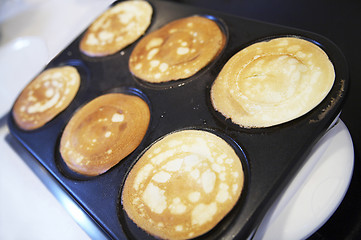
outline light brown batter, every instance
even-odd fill
[[[151,234],[164,239],[185,239],[197,237],[209,231],[232,209],[238,200],[243,188],[244,176],[241,162],[232,147],[221,138],[209,132],[198,130],[185,130],[168,135],[150,147],[138,161],[127,176],[122,195],[122,202],[125,210],[130,218],[140,227]]]
[[[46,70],[41,73],[31,82],[23,90],[15,102],[12,112],[16,124],[21,128],[25,130],[31,130],[39,128],[51,120],[61,112],[68,107],[78,91],[80,84],[80,76],[76,68],[71,66],[65,66],[63,67],[51,68]]]
[[[305,40],[293,37],[284,37],[254,44],[240,51],[229,60],[220,72],[211,89],[211,97],[214,108],[235,123],[243,127],[267,127],[290,121],[307,113],[320,103],[326,96],[332,87],[335,79],[335,74],[333,66],[325,52],[315,44]]]
[[[136,76],[142,80],[154,83],[166,82],[173,80],[184,79],[192,76],[214,59],[221,51],[224,47],[225,43],[225,36],[219,27],[216,22],[205,17],[198,16],[194,16],[173,21],[158,30],[147,35],[136,45],[130,57],[129,64],[130,71]]]
[[[99,17],[98,17],[88,29],[84,35],[80,43],[80,50],[84,53],[90,56],[104,56],[113,54],[119,51],[135,41],[142,35],[143,35],[150,24],[153,11],[152,6],[146,1],[137,0],[139,1],[126,1],[119,3],[106,11]]]
[[[150,119],[150,112],[147,103],[139,97],[135,96],[117,93],[103,95],[93,100],[76,112],[67,125],[61,138],[60,151],[62,157],[69,168],[78,173],[89,176],[94,176],[104,173],[119,162],[137,148],[146,134]]]

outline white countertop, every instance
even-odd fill
[[[17,95],[30,80],[60,51],[64,48],[101,12],[113,1],[107,0],[1,0],[0,5],[0,67],[0,82],[1,86],[0,97],[1,102],[0,117],[0,238],[5,240],[16,239],[35,239],[39,240],[74,239],[81,240],[90,238],[76,222],[60,202],[47,188],[36,175],[11,147],[7,142],[9,131],[6,125],[6,115]],[[5,76],[12,78],[10,82]]]

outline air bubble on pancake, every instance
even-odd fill
[[[209,221],[212,221],[213,217],[213,216],[217,211],[217,204],[214,202],[213,202],[209,204],[202,204],[204,203],[199,204],[193,209],[191,217],[192,221],[190,222],[194,225],[202,225]]]
[[[113,41],[114,35],[114,33],[107,31],[101,31],[98,36],[99,36],[99,39],[103,42],[109,42]]]
[[[126,13],[125,14],[119,15],[118,16],[119,21],[123,24],[125,25],[129,23],[131,20],[133,16],[131,15],[133,14]]]
[[[157,173],[152,177],[152,180],[157,182],[160,183],[164,183],[168,181],[171,177],[172,176],[168,173],[163,171],[161,171]]]
[[[114,113],[111,120],[113,122],[118,122],[116,123],[123,122],[125,118],[124,114]]]
[[[193,192],[189,193],[188,197],[189,201],[193,202],[194,203],[199,201],[201,196],[201,193],[199,192]]]
[[[158,47],[165,41],[161,38],[153,38],[153,40],[152,38],[146,46],[146,50],[149,50],[155,47]]]
[[[140,186],[144,181],[146,179],[147,179],[151,172],[154,168],[152,164],[147,164],[141,169],[139,171],[135,179],[133,187],[136,190],[138,190]]]
[[[159,48],[153,48],[153,49],[149,51],[147,55],[147,59],[149,60],[153,59],[154,56],[159,52]]]
[[[29,95],[27,99],[29,103],[30,102],[34,102],[38,100],[39,99],[32,95]],[[27,107],[23,106],[24,107],[26,108]]]
[[[167,70],[168,68],[168,64],[166,63],[161,63],[159,67],[160,71],[163,72]]]
[[[178,197],[177,197],[173,199],[171,205],[170,203],[169,208],[171,213],[176,215],[183,214],[187,209],[186,205],[183,204],[182,200]]]
[[[301,49],[302,48],[298,45],[293,45],[289,47],[286,49],[289,51],[295,52]]]
[[[233,184],[232,187],[232,193],[235,194],[238,189],[239,185],[237,184]]]
[[[157,154],[161,152],[162,150],[160,147],[159,148],[155,148],[153,151],[154,154]]]
[[[193,167],[194,167],[201,162],[200,156],[199,156],[195,154],[191,154],[184,157],[184,169],[185,171],[189,171],[193,169]]]
[[[218,173],[220,173],[223,169],[219,164],[215,163],[213,163],[211,167],[212,167],[212,170]]]
[[[81,163],[84,158],[83,156],[79,155],[76,159],[77,164],[78,163]]]
[[[166,163],[162,168],[168,171],[173,172],[178,171],[181,167],[183,163],[183,159],[182,158],[178,158],[178,159],[173,160]]]
[[[149,183],[144,190],[142,198],[145,204],[149,207],[151,211],[155,213],[160,214],[167,208],[167,203],[166,199],[165,194],[164,195],[165,190],[162,190],[158,187],[153,184],[154,183]]]
[[[49,109],[55,105],[59,102],[60,97],[59,93],[56,93],[52,98],[44,103],[37,102],[34,104],[29,106],[27,110],[27,113],[31,114],[44,112],[45,111]]]
[[[178,232],[183,231],[183,225],[177,225],[176,227],[175,225],[175,230]]]
[[[104,136],[106,137],[104,138],[109,138],[111,136],[112,132],[111,131],[107,131]]]
[[[159,66],[160,62],[159,60],[153,60],[151,61],[150,62],[150,67],[153,68]]]
[[[189,173],[192,178],[196,180],[198,180],[200,177],[200,173],[199,169],[195,169],[191,171],[189,172],[191,173]]]
[[[221,181],[226,181],[226,173],[225,172],[221,172],[221,174],[220,172],[218,176]]]
[[[231,174],[234,178],[238,178],[239,177],[239,173],[237,172],[232,172]]]
[[[215,173],[209,170],[205,171],[207,172],[202,173],[201,177],[202,181],[202,186],[205,193],[211,193],[213,190],[215,185],[216,177]]]
[[[54,89],[50,88],[45,91],[45,96],[48,98],[52,97],[54,94]]]
[[[218,188],[219,188],[218,192],[216,196],[216,201],[220,203],[223,203],[228,200],[230,196],[229,195],[228,191],[229,187],[227,184],[223,183],[221,183]]]
[[[125,39],[124,38],[123,36],[120,36],[116,37],[115,41],[117,42],[121,42]],[[120,54],[123,55],[124,55],[124,51],[121,51]]]
[[[56,78],[54,79],[59,78],[60,78],[64,75],[60,72],[54,72],[52,76],[52,78]]]
[[[189,48],[187,47],[178,47],[177,50],[177,54],[180,55],[184,55],[188,53],[189,53]]]
[[[230,164],[231,164],[235,161],[233,159],[229,158],[225,160],[225,163]]]
[[[138,63],[135,67],[136,70],[138,70],[142,68],[142,63]]]
[[[226,154],[223,154],[221,155],[216,159],[217,163],[222,164],[225,158],[226,160],[227,156]]]
[[[171,150],[168,150],[159,154],[155,157],[151,159],[151,162],[156,165],[159,165],[160,164],[168,158],[173,156],[176,151],[173,149],[169,149]]]

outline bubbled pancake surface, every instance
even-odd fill
[[[220,72],[211,89],[211,97],[214,108],[235,123],[243,127],[268,127],[292,120],[305,114],[314,108],[326,97],[333,85],[335,78],[333,65],[324,51],[312,42],[294,37],[282,37],[254,44],[240,51],[229,60]]]
[[[184,130],[167,135],[148,149],[135,164],[126,179],[122,194],[122,204],[129,217],[140,227],[151,234],[166,239],[185,239],[197,237],[212,229],[234,206],[238,200],[243,187],[244,176],[241,162],[232,147],[221,138],[207,131],[195,130]]]
[[[105,172],[115,165],[137,148],[145,135],[150,121],[150,112],[147,103],[138,96],[129,95],[118,93],[101,95],[78,110],[68,123],[61,138],[60,147],[60,152],[63,159],[70,169],[78,173],[89,176],[94,176]]]
[[[139,0],[137,1],[127,1],[121,2],[106,11],[93,22],[84,35],[80,43],[80,50],[85,54],[91,56],[104,56],[114,54],[135,41],[142,35],[143,35],[150,24],[153,11],[152,7],[148,2]]]
[[[225,43],[225,35],[219,27],[216,22],[205,17],[197,16],[193,16],[176,20],[149,34],[139,41],[133,51],[130,57],[129,64],[130,71],[137,77],[145,81],[155,83],[165,82],[173,80],[184,79],[192,76],[214,59],[224,47]]]
[[[76,68],[71,66],[64,66],[62,67],[50,68],[41,73],[32,81],[26,86],[18,97],[13,107],[12,112],[15,122],[21,129],[30,130],[37,129],[50,121],[67,107],[75,97],[80,85],[80,76]]]

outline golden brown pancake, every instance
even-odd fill
[[[23,130],[31,130],[39,128],[51,120],[69,106],[78,91],[80,84],[80,77],[76,68],[71,66],[61,67],[51,68],[46,70],[41,73],[25,87],[15,102],[12,112],[16,124]]]
[[[211,98],[214,108],[235,123],[243,127],[269,127],[292,120],[305,114],[314,108],[326,97],[333,85],[335,78],[335,74],[333,66],[327,55],[321,48],[309,41],[293,37],[284,37],[254,44],[237,53],[228,61],[219,74],[211,89]]]
[[[219,27],[216,22],[205,17],[197,16],[190,17],[179,19],[167,24],[158,30],[149,34],[140,40],[134,49],[130,57],[129,64],[130,71],[137,77],[145,81],[153,83],[158,83],[187,78],[193,75],[203,68],[217,56],[225,46],[225,36]]]
[[[61,138],[60,151],[62,157],[69,168],[78,173],[88,176],[93,176],[101,174],[107,171],[136,149],[141,142],[145,135],[150,121],[150,112],[147,103],[139,97],[130,95],[115,93],[100,96],[90,102],[77,111],[68,123]]]
[[[122,194],[122,204],[129,217],[141,228],[153,235],[165,239],[185,239],[197,237],[207,232],[220,222],[235,205],[239,198],[243,188],[244,176],[241,161],[231,146],[219,137],[209,132],[200,130],[184,130],[167,135],[153,145],[144,153],[131,170],[126,179]]]
[[[80,43],[80,50],[84,53],[90,56],[104,56],[113,54],[119,51],[135,41],[142,35],[143,35],[150,24],[153,10],[151,5],[146,1],[125,1],[117,4],[106,11],[92,23],[84,35]]]

